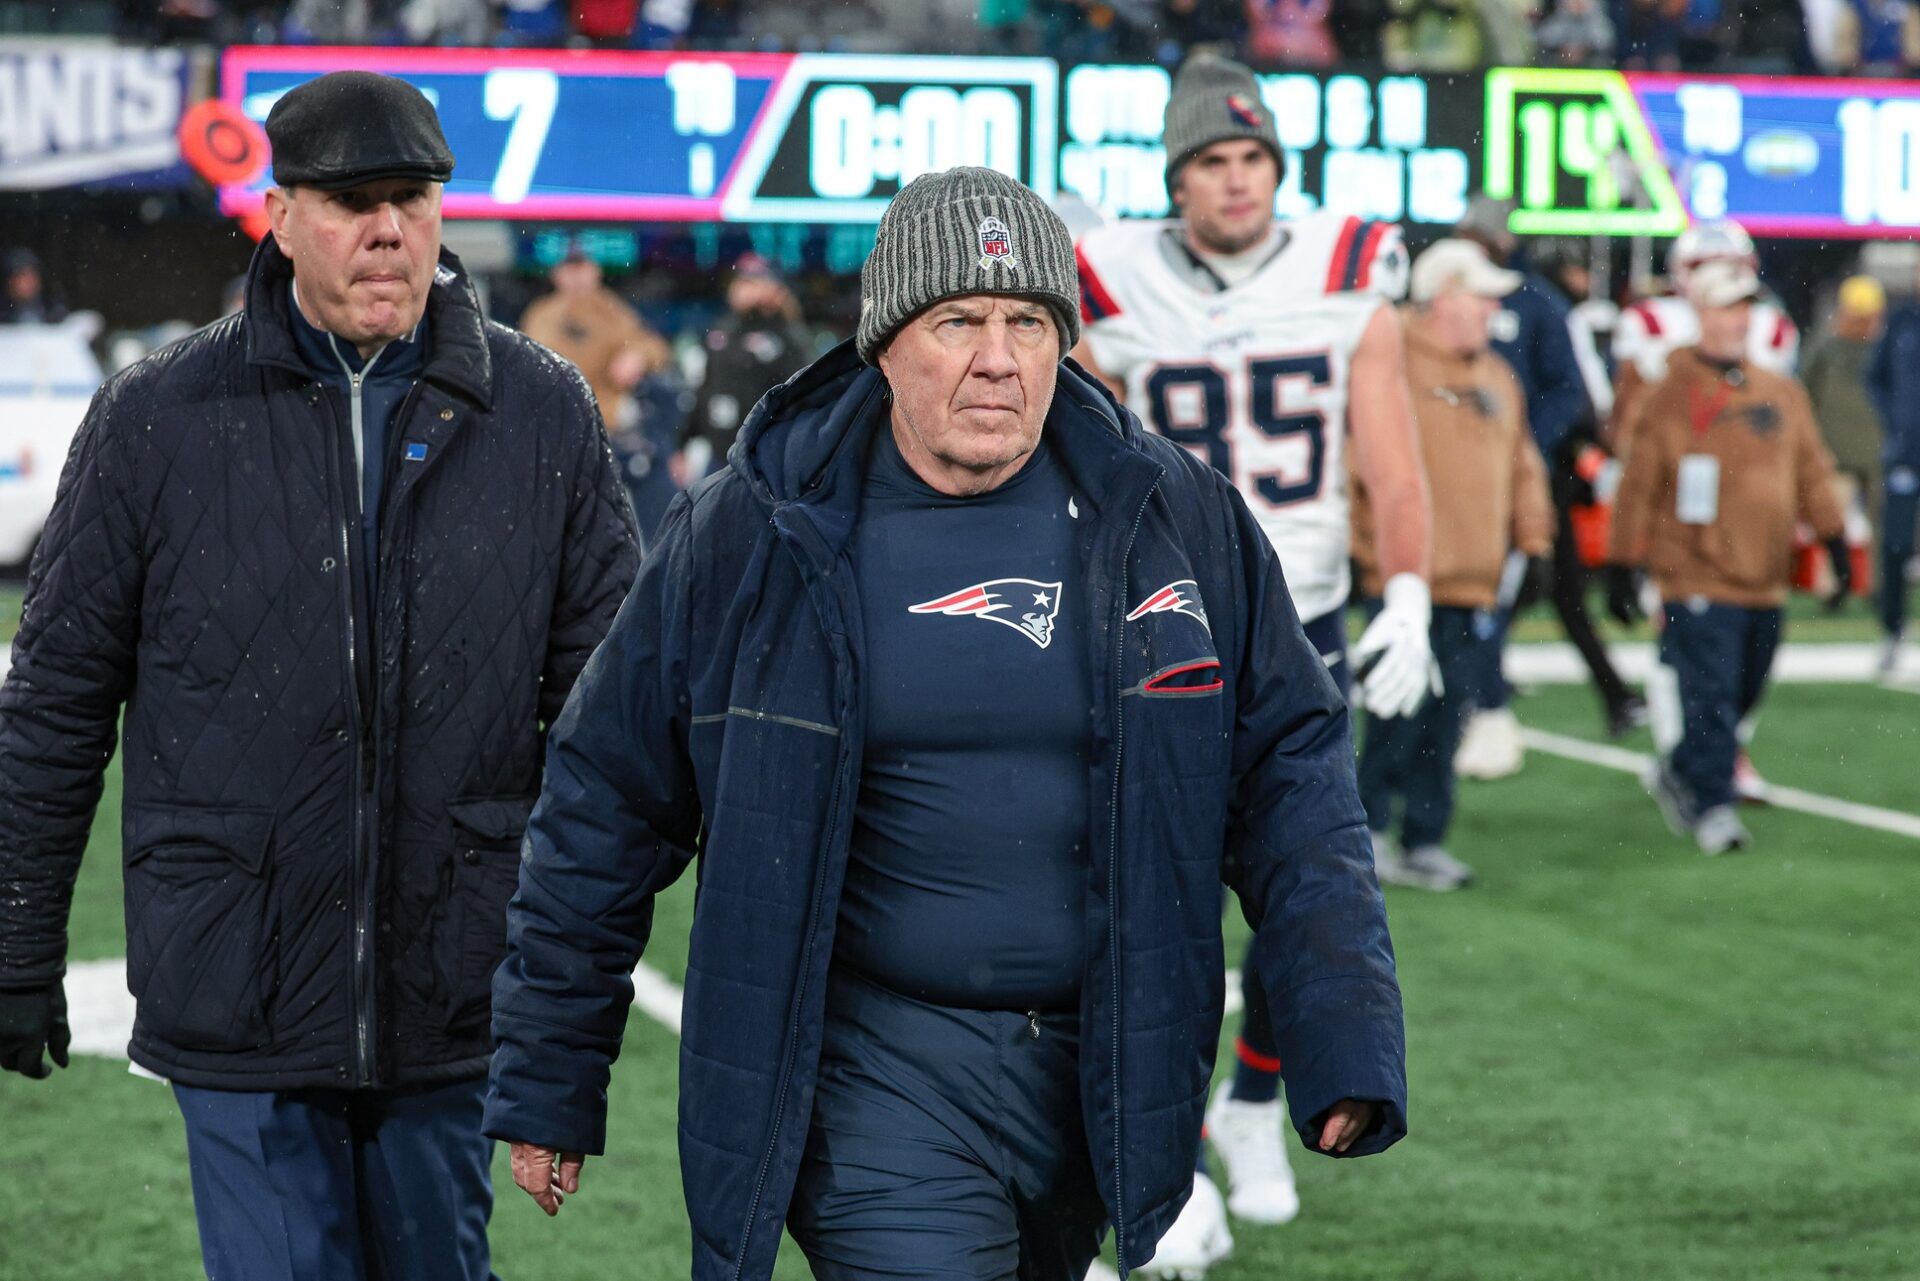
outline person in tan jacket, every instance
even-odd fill
[[[1745,353],[1750,307],[1761,286],[1749,265],[1718,261],[1696,268],[1688,288],[1702,325],[1699,344],[1674,354],[1666,376],[1649,391],[1631,427],[1633,445],[1616,495],[1610,594],[1623,609],[1633,593],[1629,575],[1643,568],[1651,574],[1663,604],[1660,659],[1677,677],[1681,726],[1670,755],[1654,764],[1644,781],[1677,834],[1693,836],[1704,853],[1719,854],[1751,843],[1733,808],[1737,727],[1759,703],[1779,640],[1795,545],[1796,521],[1806,522],[1826,542],[1842,592],[1852,580],[1840,509],[1832,487],[1833,464],[1814,420],[1807,394],[1796,379],[1752,365]]]
[[[1407,326],[1407,377],[1433,502],[1432,649],[1440,670],[1440,686],[1415,715],[1387,720],[1368,717],[1358,772],[1371,833],[1380,880],[1445,891],[1470,883],[1472,871],[1443,848],[1454,805],[1454,757],[1472,698],[1475,649],[1491,633],[1503,565],[1512,547],[1536,558],[1551,550],[1553,518],[1543,462],[1528,430],[1523,393],[1515,373],[1489,347],[1489,326],[1501,299],[1518,287],[1518,274],[1495,267],[1476,244],[1450,238],[1433,244],[1413,266]],[[1352,512],[1361,597],[1376,599],[1382,585],[1373,552],[1371,503],[1357,484]]]
[[[599,264],[576,246],[550,272],[554,290],[529,305],[521,317],[520,331],[575,364],[585,376],[598,402],[605,427],[620,426],[623,399],[648,373],[665,365],[671,356],[665,341],[644,323],[634,309],[604,284]]]

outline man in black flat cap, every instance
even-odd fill
[[[130,1058],[172,1082],[183,1115],[206,1272],[219,1281],[480,1281],[491,1276],[485,1231],[492,1199],[479,1111],[489,1056],[489,980],[502,954],[522,832],[541,782],[544,735],[637,571],[633,520],[585,379],[557,356],[483,317],[458,259],[440,248],[441,190],[454,164],[430,103],[401,80],[346,71],[288,91],[267,119],[277,187],[267,195],[271,231],[251,264],[244,310],[150,356],[101,388],[76,439],[32,573],[0,705],[0,1066],[35,1078],[66,1062],[65,927],[77,868],[124,711],[124,838],[129,984],[139,1003]]]

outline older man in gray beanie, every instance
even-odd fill
[[[676,500],[632,595],[553,731],[547,788],[531,822],[494,1005],[497,1044],[486,1131],[512,1142],[515,1179],[551,1214],[578,1188],[585,1156],[604,1151],[607,1088],[655,898],[697,854],[701,864],[684,1004],[680,1153],[697,1279],[767,1278],[785,1225],[823,1281],[913,1277],[1053,1281],[1081,1278],[1111,1229],[1123,1273],[1149,1259],[1188,1193],[1221,1015],[1221,886],[1233,886],[1256,926],[1287,1050],[1296,1126],[1315,1149],[1343,1157],[1383,1150],[1404,1132],[1403,1032],[1392,954],[1358,800],[1344,705],[1300,627],[1272,552],[1229,484],[1178,447],[1154,437],[1063,355],[1078,337],[1078,285],[1068,231],[1036,195],[998,173],[966,167],[917,179],[892,202],[865,270],[859,334],[762,400],[744,424],[725,469]]]

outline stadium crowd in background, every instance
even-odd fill
[[[1507,64],[1882,75],[1905,75],[1920,67],[1920,0],[1376,0],[124,0],[50,6],[39,0],[0,0],[0,31],[62,34],[94,31],[139,41],[554,46],[665,49],[891,51],[907,48],[926,53],[1045,53],[1071,61],[1155,60],[1171,66],[1195,44],[1230,45],[1259,66],[1329,67],[1344,61],[1382,62],[1399,69],[1444,72]]]

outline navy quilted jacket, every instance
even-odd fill
[[[288,328],[290,266],[269,238],[254,258],[246,309],[150,356],[100,389],[76,439],[32,573],[11,670],[0,693],[0,986],[42,985],[62,976],[70,895],[124,707],[124,849],[129,978],[139,1009],[130,1051],[134,1061],[187,1085],[252,1089],[428,1083],[485,1073],[489,979],[501,955],[520,838],[540,781],[544,736],[638,568],[632,517],[584,379],[559,357],[483,317],[457,259],[446,254],[430,296],[431,346],[420,382],[393,419],[377,601],[365,601],[350,427],[301,361]]]
[[[858,599],[848,558],[868,440],[887,420],[881,375],[860,365],[847,344],[768,395],[747,422],[726,470],[676,500],[623,608],[555,727],[543,796],[533,815],[493,1003],[497,1049],[485,1125],[492,1136],[602,1152],[607,1086],[631,999],[630,971],[648,937],[653,899],[700,853],[681,1054],[680,1153],[699,1281],[769,1276],[808,1126],[820,1045],[824,991],[862,756],[863,663]],[[1126,1264],[1144,1260],[1187,1198],[1223,1009],[1222,885],[1233,887],[1259,933],[1255,953],[1271,986],[1294,1121],[1306,1132],[1343,1096],[1380,1101],[1381,1120],[1352,1153],[1378,1152],[1404,1134],[1403,1026],[1392,952],[1357,793],[1346,709],[1298,622],[1272,550],[1227,482],[1179,448],[1153,437],[1069,362],[1046,427],[1079,492],[1097,496],[1081,521],[1097,697],[1088,714],[1095,776],[1083,999],[1083,1101],[1093,1160]],[[1168,584],[1198,590],[1208,622],[1174,611],[1130,613]]]

